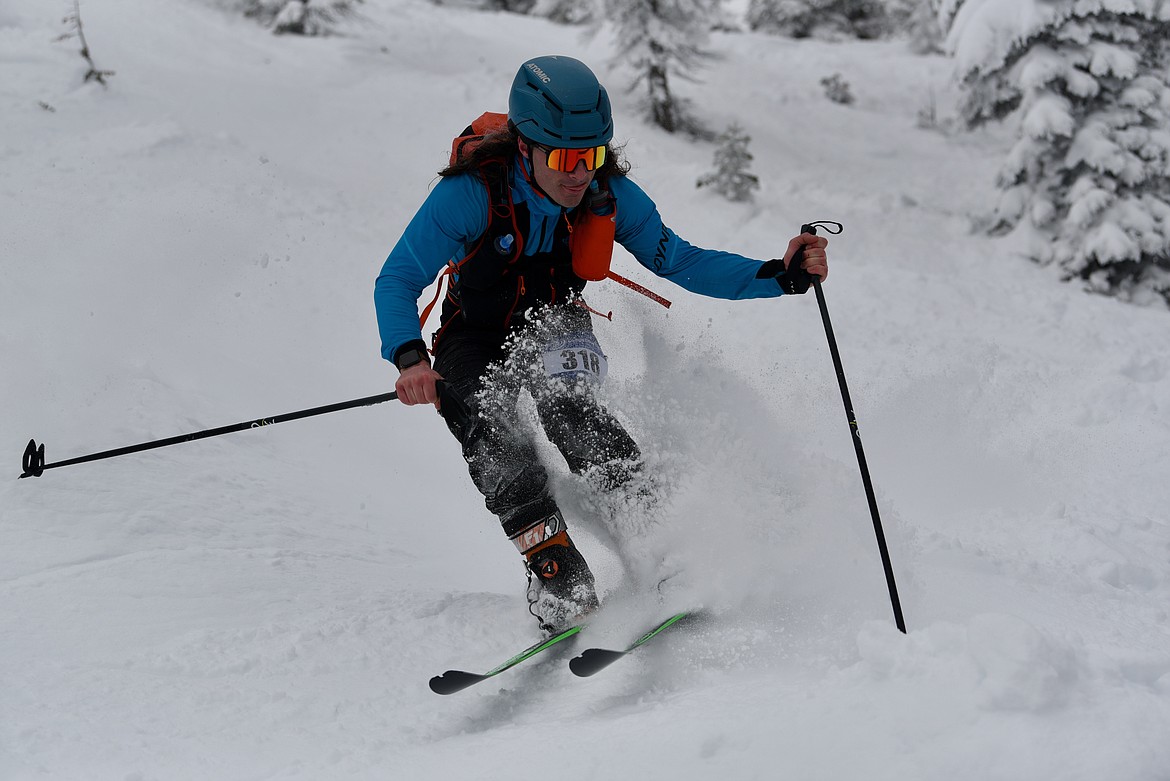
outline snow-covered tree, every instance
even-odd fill
[[[597,16],[596,12],[598,5],[597,0],[536,0],[529,11],[532,15],[543,17],[562,24],[586,24],[592,22]]]
[[[709,136],[690,108],[690,102],[678,96],[673,89],[678,79],[692,81],[703,60],[712,56],[705,48],[711,27],[717,16],[715,0],[607,0],[607,17],[614,24],[617,38],[615,64],[634,74],[629,86],[631,91],[643,90],[642,107],[650,121],[669,132],[687,132],[698,135]]]
[[[320,35],[329,34],[340,19],[354,12],[355,6],[363,0],[241,0],[240,4],[246,16],[253,18],[270,27],[275,34]]]
[[[966,0],[930,0],[931,4],[935,6],[935,11],[940,28],[946,33],[950,31],[956,17]]]
[[[759,187],[759,178],[748,171],[753,157],[748,150],[751,138],[738,123],[732,123],[718,139],[718,146],[714,154],[714,171],[696,182],[696,187],[708,186],[729,200],[737,202],[751,200],[754,190]]]
[[[869,39],[881,37],[888,31],[888,17],[882,0],[750,0],[747,11],[747,24],[754,30],[797,38],[804,38],[816,35]]]
[[[431,0],[434,4],[447,7],[465,8],[470,10],[501,11],[520,14],[537,14],[536,5],[536,0]],[[538,14],[552,18],[555,14],[550,12]],[[556,4],[563,5],[562,0],[555,0]],[[564,21],[559,18],[555,21]]]
[[[987,227],[993,234],[1028,229],[1036,240],[1035,260],[1058,263],[1070,278],[1084,279],[1090,289],[1142,301],[1163,297],[1170,303],[1170,0],[967,0],[956,18],[948,43],[954,52],[967,90],[962,115],[971,126],[1011,116],[1019,121],[1019,136],[998,176],[1000,199]]]
[[[890,26],[896,31],[906,36],[912,50],[918,53],[930,53],[941,52],[944,38],[944,28],[941,14],[942,0],[886,0]]]

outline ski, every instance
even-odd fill
[[[585,649],[582,653],[570,660],[569,666],[574,675],[581,677],[589,677],[599,672],[638,648],[662,632],[695,614],[683,612],[674,615],[662,621],[622,650],[615,650],[593,647]]]
[[[441,695],[453,694],[497,675],[573,637],[584,629],[583,624],[572,627],[539,642],[522,651],[494,668],[482,674],[459,670],[449,670],[442,674],[431,678],[429,684],[432,691]]]

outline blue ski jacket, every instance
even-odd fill
[[[417,300],[450,260],[460,261],[470,246],[489,228],[489,195],[478,176],[470,173],[440,179],[408,225],[385,262],[375,283],[374,298],[383,357],[391,361],[402,345],[422,339]],[[716,298],[743,299],[781,296],[783,291],[775,280],[754,277],[763,262],[733,253],[699,248],[688,243],[664,225],[655,204],[638,185],[625,176],[612,176],[607,183],[618,205],[615,238],[642,266],[692,292]],[[555,228],[566,210],[534,189],[518,167],[526,162],[517,155],[510,181],[513,203],[526,203],[530,217],[524,244],[524,255],[551,251]]]

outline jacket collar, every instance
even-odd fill
[[[526,158],[517,153],[512,170],[512,184],[514,200],[522,200],[527,203],[530,213],[534,216],[538,215],[542,217],[559,217],[566,209],[553,201],[540,189],[534,178],[531,166],[531,158]]]

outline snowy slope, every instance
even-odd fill
[[[10,454],[11,477],[0,482],[0,779],[512,778],[539,772],[561,778],[1170,779],[1170,487],[1170,318],[1088,295],[1020,259],[1009,244],[967,234],[970,215],[987,203],[1006,130],[964,136],[917,128],[916,115],[935,93],[944,117],[955,96],[947,61],[911,57],[900,44],[795,42],[746,34],[714,38],[722,55],[689,91],[717,127],[735,118],[747,127],[763,187],[754,206],[731,205],[692,185],[710,167],[711,149],[666,136],[637,120],[621,74],[608,70],[609,41],[530,19],[379,0],[341,38],[281,39],[196,0],[83,4],[85,28],[98,66],[117,71],[108,90],[80,85],[84,69],[73,42],[54,43],[62,10],[33,0],[9,0],[0,11],[0,453]],[[658,541],[670,546],[717,617],[712,630],[679,636],[590,680],[575,680],[560,663],[531,665],[450,699],[430,694],[427,678],[452,666],[484,670],[537,637],[524,605],[522,568],[466,476],[457,448],[434,413],[390,403],[15,480],[27,438],[45,442],[49,460],[382,392],[396,375],[379,357],[370,291],[380,264],[440,168],[451,135],[482,110],[503,108],[510,78],[522,58],[555,51],[586,59],[610,85],[634,175],[689,241],[771,258],[805,220],[839,219],[847,231],[832,240],[828,295],[911,631],[896,632],[815,299],[733,303],[694,298],[619,258],[617,269],[675,300],[669,314],[623,289],[598,286],[590,302],[616,316],[597,330],[612,359],[607,401],[676,486]],[[608,588],[615,561],[586,517],[569,517]],[[839,71],[859,98],[850,108],[825,101],[819,79]]]

